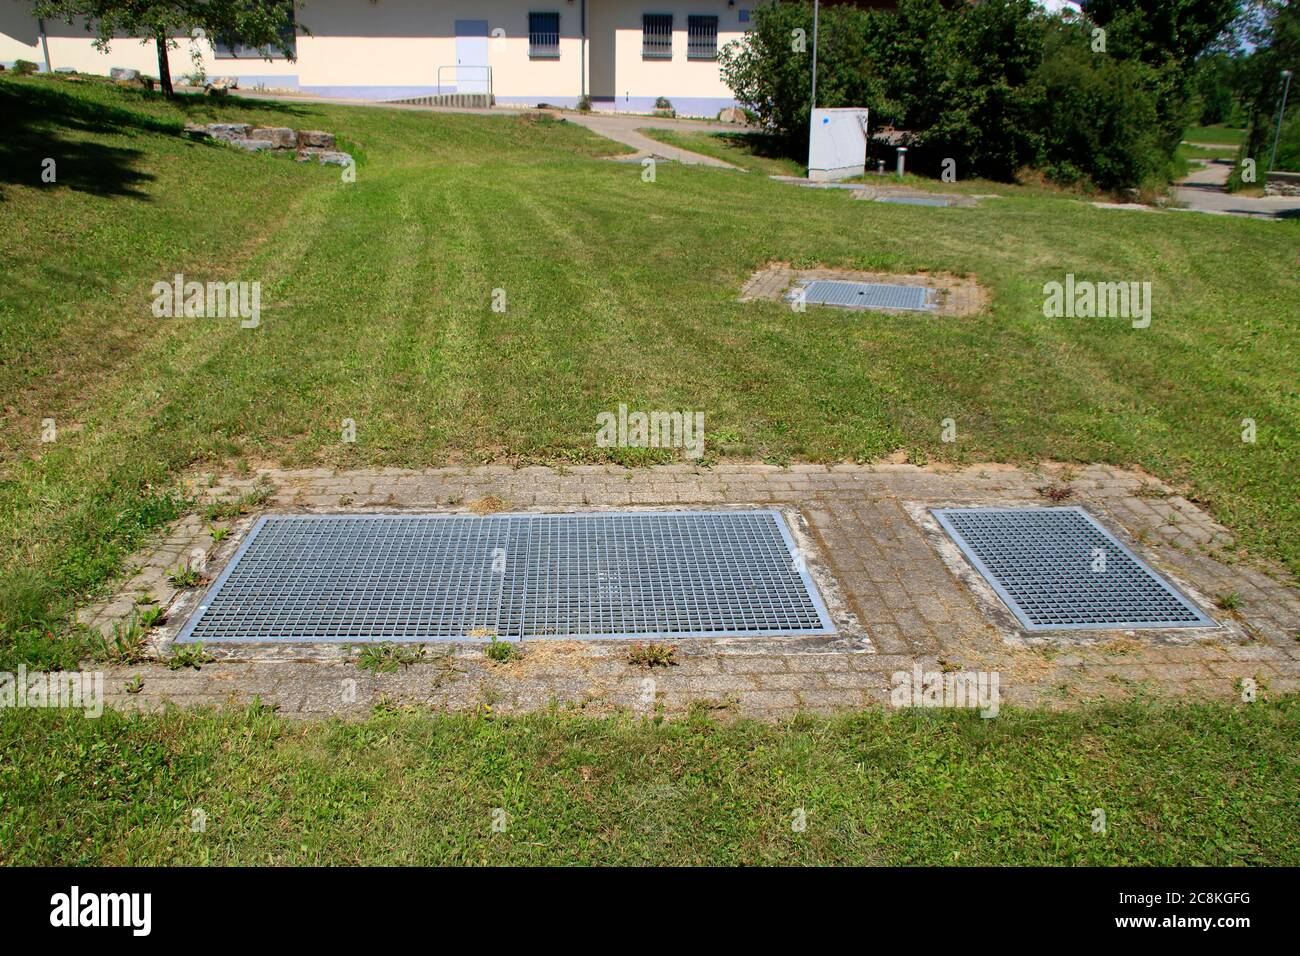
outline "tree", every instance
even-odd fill
[[[1107,51],[1125,57],[1136,57],[1154,66],[1160,66],[1172,60],[1184,67],[1190,67],[1194,60],[1217,40],[1242,11],[1243,0],[1083,0],[1082,8],[1090,20],[1107,31]]]
[[[755,113],[761,126],[781,139],[785,148],[794,153],[806,147],[810,116],[812,29],[812,6],[806,2],[777,2],[756,7],[751,31],[741,40],[727,44],[719,53],[722,76],[734,92],[738,102]],[[819,25],[818,106],[831,108],[870,105],[877,108],[884,100],[883,89],[870,56],[871,14],[848,5],[822,8]]]
[[[1255,51],[1242,65],[1242,89],[1252,114],[1247,136],[1245,155],[1256,159],[1258,168],[1263,169],[1269,160],[1285,86],[1282,70],[1300,71],[1300,3],[1288,3],[1284,0],[1264,0],[1256,5],[1256,15],[1247,32]],[[1294,104],[1299,100],[1300,80],[1293,76],[1288,114],[1295,108]],[[1284,128],[1282,139],[1286,142],[1288,129]]]
[[[295,58],[293,47],[285,41],[294,33],[293,0],[36,0],[33,13],[37,16],[73,23],[83,19],[88,30],[96,34],[95,47],[103,52],[108,51],[111,41],[123,35],[155,40],[158,56],[160,85],[165,95],[171,96],[173,91],[167,55],[168,49],[177,47],[176,36],[193,36],[200,31],[207,38],[254,48],[269,59],[272,49],[291,60]]]
[[[1138,60],[1153,68],[1159,112],[1157,121],[1164,147],[1172,152],[1180,141],[1189,121],[1194,118],[1189,107],[1195,88],[1196,59],[1219,39],[1228,27],[1242,12],[1243,0],[1083,0],[1083,11],[1092,22],[1105,29],[1107,53],[1122,59]]]

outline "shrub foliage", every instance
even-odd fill
[[[1167,178],[1195,90],[1194,58],[1212,42],[1241,5],[1234,0],[1092,0],[1084,18],[1048,15],[1032,0],[1002,0],[946,6],[938,0],[901,0],[892,12],[837,6],[823,10],[819,25],[817,106],[825,107],[868,106],[874,127],[891,126],[906,130],[912,168],[934,172],[947,158],[955,159],[960,175],[1009,180],[1025,167],[1037,167],[1059,182],[1110,190],[1148,185]],[[721,51],[723,74],[739,101],[798,156],[806,144],[810,107],[812,9],[809,3],[779,1],[757,9],[752,33]]]

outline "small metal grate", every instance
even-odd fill
[[[791,299],[797,298],[801,289],[805,303],[864,309],[891,309],[915,311],[928,311],[935,308],[934,291],[922,286],[883,284],[817,279],[802,285],[790,294]]]
[[[1020,622],[1029,630],[1159,628],[1214,626],[1214,622],[1078,506],[1055,508],[944,508],[932,512],[972,563],[1008,605]]]
[[[879,197],[875,200],[884,203],[917,206],[940,207],[947,207],[953,204],[950,200],[931,197],[890,197]]]
[[[313,642],[418,641],[496,636],[507,638],[603,638],[643,636],[740,636],[835,633],[832,624],[779,511],[631,512],[573,514],[269,516],[260,520],[178,638],[182,642]]]

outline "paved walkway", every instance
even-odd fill
[[[1300,197],[1249,197],[1227,192],[1225,188],[1234,161],[1230,159],[1216,159],[1200,164],[1174,188],[1174,195],[1187,209],[1209,213],[1263,218],[1300,217]]]
[[[686,131],[735,130],[738,127],[705,121],[590,113],[586,114],[564,113],[565,118],[600,135],[632,147],[637,152],[631,157],[618,157],[635,161],[648,156],[675,161],[687,165],[701,165],[729,169],[740,169],[734,165],[718,159],[659,142],[639,133],[639,129],[660,129]]]
[[[943,472],[909,465],[779,467],[738,464],[701,468],[683,464],[631,470],[612,466],[337,471],[268,469],[253,477],[195,476],[194,489],[213,501],[234,499],[267,482],[265,511],[318,513],[395,510],[464,512],[486,496],[498,495],[511,510],[583,510],[628,506],[684,508],[753,505],[783,509],[808,550],[808,563],[840,632],[832,637],[677,640],[677,666],[648,670],[627,661],[627,641],[527,641],[521,661],[497,666],[485,659],[481,644],[433,645],[428,661],[383,676],[361,671],[338,645],[231,645],[206,648],[217,660],[195,671],[150,664],[106,669],[106,689],[111,707],[154,709],[169,701],[184,705],[246,704],[255,697],[289,715],[357,715],[388,704],[434,709],[520,711],[556,706],[590,712],[684,713],[693,707],[766,718],[887,705],[898,673],[997,672],[1001,702],[1066,707],[1082,699],[1143,694],[1239,700],[1248,680],[1263,694],[1300,689],[1300,594],[1284,574],[1241,558],[1230,534],[1189,501],[1142,474],[1107,467],[1023,469],[993,464]],[[926,509],[944,504],[1043,505],[1046,486],[1062,488],[1182,588],[1220,623],[1213,629],[1027,635],[954,547]],[[86,621],[103,629],[131,614],[143,590],[168,609],[168,621],[156,632],[155,649],[161,655],[202,597],[202,588],[177,593],[165,574],[196,551],[208,575],[220,572],[257,516],[250,512],[217,544],[198,515],[188,517],[130,563],[141,569],[111,601],[85,612]],[[1239,609],[1216,609],[1215,595],[1238,594]],[[128,694],[126,682],[139,673],[144,687]]]

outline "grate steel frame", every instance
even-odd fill
[[[790,299],[796,299],[802,291],[804,303],[840,307],[852,309],[890,309],[921,312],[931,311],[937,308],[934,289],[924,286],[876,283],[830,279],[814,279],[801,282],[790,294]]]
[[[1084,509],[1077,506],[1064,507],[982,508],[934,508],[931,512],[968,560],[995,591],[1027,631],[1154,629],[1200,627],[1216,627],[1217,623],[1159,573],[1121,542]],[[972,513],[990,516],[1004,515],[1025,516],[1031,514],[1067,514],[1079,517],[1097,538],[1084,543],[1091,549],[1097,539],[1104,543],[1108,555],[1114,555],[1122,564],[1126,559],[1133,567],[1123,569],[1140,578],[1141,582],[1154,588],[1184,613],[1181,619],[1156,618],[1126,621],[1087,621],[1043,623],[1032,619],[1020,600],[1004,585],[1001,575],[980,557],[953,519],[957,516]],[[1066,605],[1072,600],[1069,596],[1061,596],[1058,603]],[[1070,616],[1067,608],[1063,611],[1048,613]],[[1053,600],[1049,595],[1042,600],[1049,605]],[[1099,597],[1094,594],[1087,597],[1095,602]]]
[[[470,515],[437,513],[272,514],[259,518],[175,639],[175,643],[243,644],[266,643],[282,644],[305,643],[370,643],[389,640],[395,643],[430,643],[487,640],[464,633],[445,635],[349,635],[330,637],[275,638],[257,637],[214,637],[195,634],[212,611],[213,604],[271,522],[351,520],[376,521],[406,518],[433,521],[490,521],[494,519],[568,519],[654,516],[711,518],[745,516],[769,518],[779,535],[779,544],[808,607],[802,613],[816,625],[793,628],[768,628],[747,630],[739,627],[701,630],[677,630],[576,633],[544,633],[500,636],[515,639],[616,640],[622,639],[802,636],[834,635],[837,631],[826,605],[800,554],[783,514],[777,509],[735,509],[731,510],[663,510],[541,513],[504,513],[478,518]],[[516,612],[525,613],[520,597],[504,586],[504,575],[491,575],[502,580],[495,593],[499,602],[512,601]],[[690,616],[693,612],[682,611],[681,616]]]

